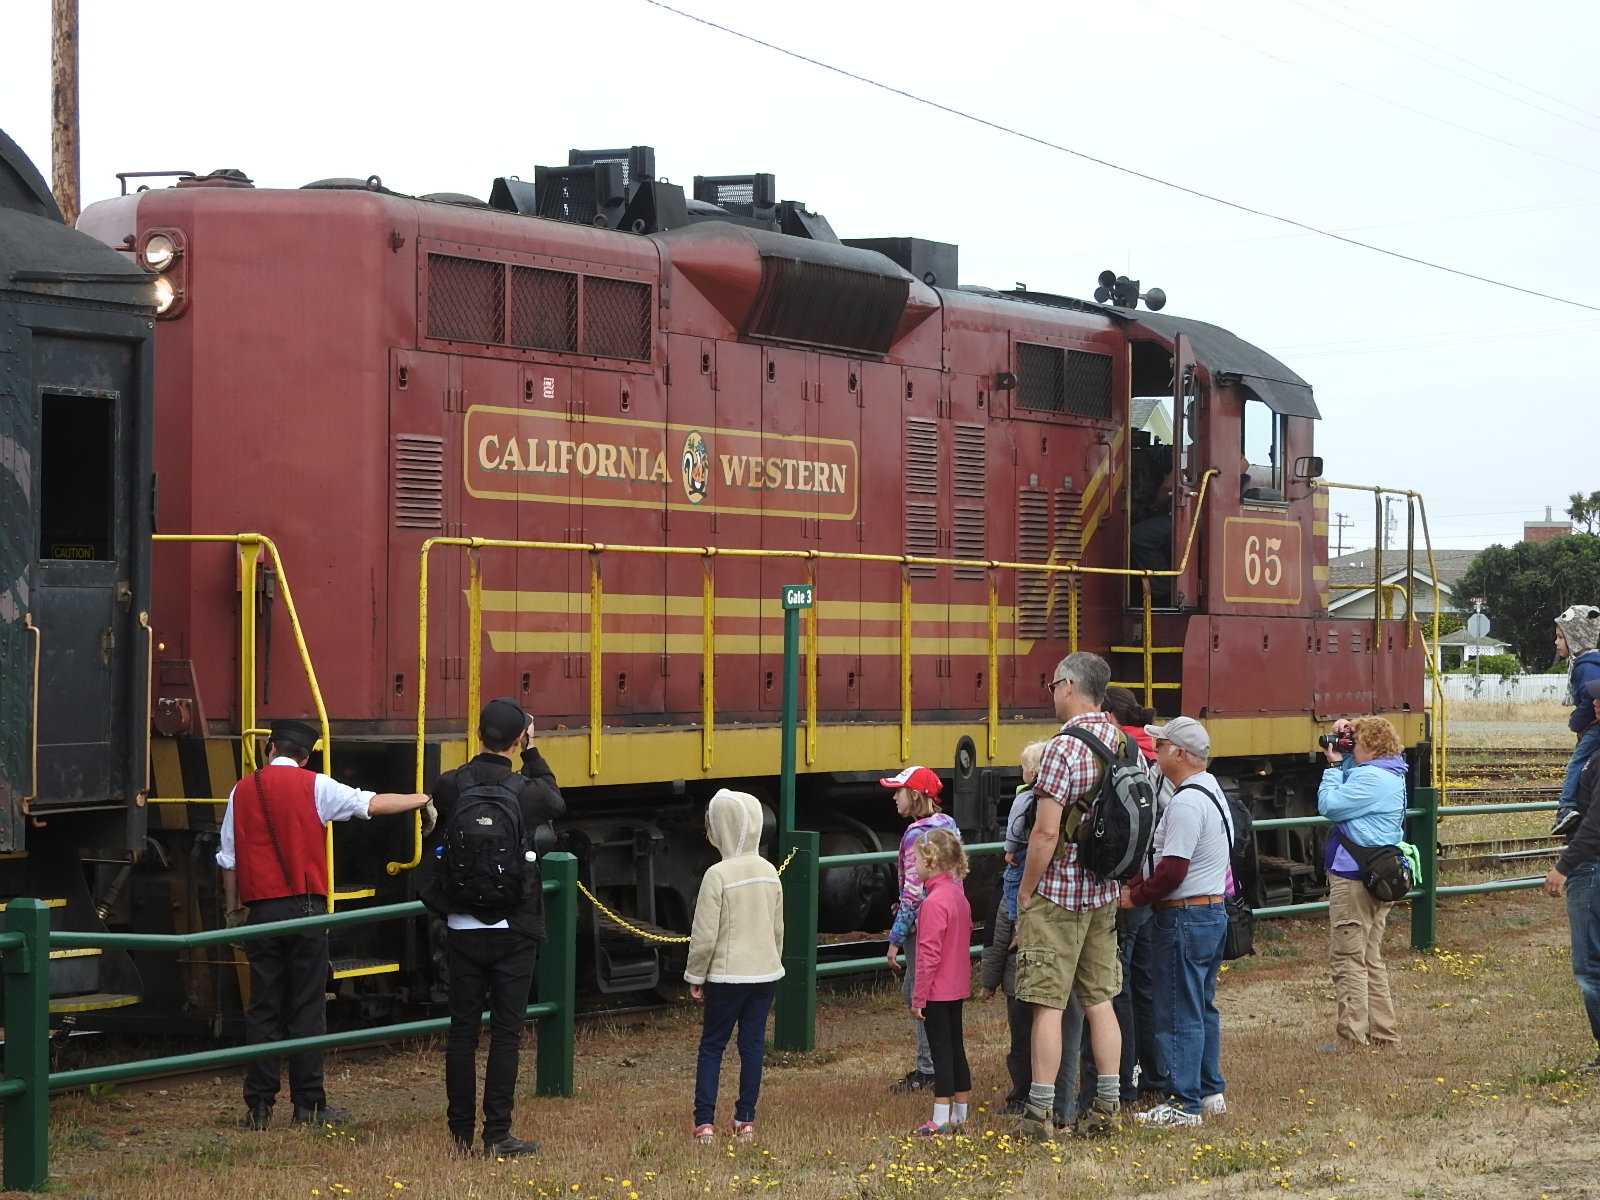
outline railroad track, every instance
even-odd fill
[[[1458,842],[1440,846],[1439,868],[1468,870],[1552,860],[1559,855],[1565,844],[1565,839],[1546,835],[1536,835],[1520,838],[1503,838],[1481,841]]]
[[[1450,777],[1475,781],[1492,782],[1522,780],[1543,781],[1560,780],[1571,752],[1563,749],[1522,750],[1512,749],[1504,752],[1481,750],[1453,751],[1447,757],[1447,767]]]

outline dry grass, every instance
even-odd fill
[[[1524,749],[1547,748],[1571,748],[1574,740],[1565,723],[1571,711],[1567,706],[1555,703],[1537,703],[1519,704],[1463,701],[1450,704],[1446,714],[1446,735],[1451,749],[1491,748]]]
[[[908,1023],[888,989],[825,994],[819,1010],[819,1045],[836,1060],[768,1070],[755,1145],[699,1147],[687,1141],[697,1014],[684,1008],[639,1025],[586,1030],[580,1050],[578,1095],[568,1100],[521,1098],[515,1130],[545,1143],[536,1161],[492,1163],[451,1158],[442,1118],[441,1062],[436,1048],[337,1061],[334,1097],[366,1118],[353,1134],[247,1133],[237,1127],[237,1081],[232,1078],[56,1101],[53,1134],[55,1194],[152,1200],[385,1197],[564,1197],[604,1200],[679,1200],[764,1194],[859,1200],[1017,1197],[1253,1196],[1360,1197],[1570,1197],[1600,1194],[1590,1159],[1596,1085],[1567,1071],[1594,1054],[1569,970],[1561,906],[1533,893],[1452,899],[1441,914],[1439,952],[1411,953],[1404,909],[1390,922],[1389,953],[1406,1044],[1398,1053],[1344,1057],[1316,1052],[1331,1040],[1333,1008],[1321,921],[1267,922],[1258,933],[1259,956],[1229,967],[1219,990],[1230,1114],[1199,1129],[1162,1134],[1129,1129],[1108,1140],[1041,1147],[1015,1145],[992,1112],[978,1112],[972,1137],[929,1146],[902,1135],[927,1115],[924,1099],[888,1094],[884,1085],[908,1066]],[[999,1001],[970,1008],[967,1034],[980,1098],[990,1107],[1003,1090],[1004,1015]],[[733,1084],[731,1062],[724,1076],[724,1110]]]

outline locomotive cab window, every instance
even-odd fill
[[[1284,417],[1275,412],[1265,403],[1252,397],[1246,399],[1243,405],[1242,433],[1241,498],[1251,502],[1284,503],[1286,483],[1284,462],[1285,438]]]
[[[115,397],[111,395],[46,392],[41,397],[41,448],[38,484],[40,500],[40,560],[112,560],[115,423]]]

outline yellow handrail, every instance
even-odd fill
[[[1381,643],[1383,618],[1378,601],[1381,596],[1387,605],[1392,605],[1392,589],[1401,591],[1406,597],[1405,635],[1408,649],[1412,644],[1413,631],[1421,629],[1407,585],[1387,585],[1383,583],[1383,498],[1390,495],[1405,498],[1407,505],[1406,579],[1415,579],[1416,523],[1420,517],[1423,547],[1426,553],[1433,595],[1431,639],[1424,636],[1427,675],[1431,685],[1430,699],[1437,726],[1433,751],[1430,757],[1430,784],[1443,789],[1447,775],[1447,703],[1437,663],[1441,605],[1441,594],[1424,499],[1421,493],[1407,489],[1314,480],[1311,486],[1373,493],[1375,506],[1374,593],[1373,637],[1375,645]],[[1329,589],[1358,590],[1368,585],[1333,585]]]
[[[240,668],[241,689],[239,717],[242,771],[247,774],[257,768],[254,734],[258,733],[255,706],[255,582],[258,553],[264,548],[277,577],[278,587],[317,714],[323,758],[323,772],[331,774],[331,734],[327,713],[281,556],[271,538],[256,532],[233,534],[152,534],[153,541],[172,543],[234,543],[240,565],[241,609]],[[325,851],[329,884],[328,902],[331,910],[336,893],[332,825],[325,831]],[[246,547],[255,547],[256,553],[245,553]]]
[[[817,560],[900,565],[901,571],[899,606],[899,750],[902,763],[911,753],[913,610],[909,568],[916,566],[980,566],[988,573],[986,715],[988,755],[998,753],[1000,720],[998,697],[1000,622],[997,571],[1119,576],[1144,580],[1145,690],[1148,699],[1159,686],[1151,680],[1154,649],[1150,647],[1149,579],[1179,577],[1188,570],[1209,485],[1219,472],[1212,468],[1201,476],[1180,562],[1174,569],[1162,570],[1087,566],[1080,563],[1044,563],[804,550],[773,550],[700,546],[661,546],[462,537],[427,538],[419,553],[416,785],[421,790],[426,737],[427,643],[429,600],[429,565],[434,547],[458,547],[467,551],[472,564],[468,590],[469,616],[468,712],[478,708],[482,649],[481,617],[482,595],[478,553],[483,547],[516,550],[583,552],[589,556],[589,765],[591,778],[600,774],[602,763],[603,689],[602,675],[604,595],[601,558],[608,553],[698,556],[702,563],[702,767],[709,772],[715,763],[715,557],[806,560],[809,580],[814,586]],[[818,606],[806,615],[806,762],[816,760],[818,625]],[[1079,636],[1077,589],[1067,588],[1070,644],[1075,651]],[[421,848],[420,815],[416,818],[414,854],[408,862],[388,864],[391,874],[420,864]]]

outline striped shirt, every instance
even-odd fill
[[[1064,806],[1067,801],[1083,799],[1099,787],[1104,771],[1103,764],[1090,748],[1076,739],[1058,736],[1050,740],[1043,753],[1035,785],[1036,797]],[[1088,871],[1079,863],[1077,846],[1068,841],[1063,856],[1048,864],[1036,890],[1038,894],[1068,911],[1089,911],[1117,900],[1121,884],[1104,880]],[[1061,728],[1080,727],[1114,750],[1120,732],[1112,716],[1099,712],[1072,717]]]

